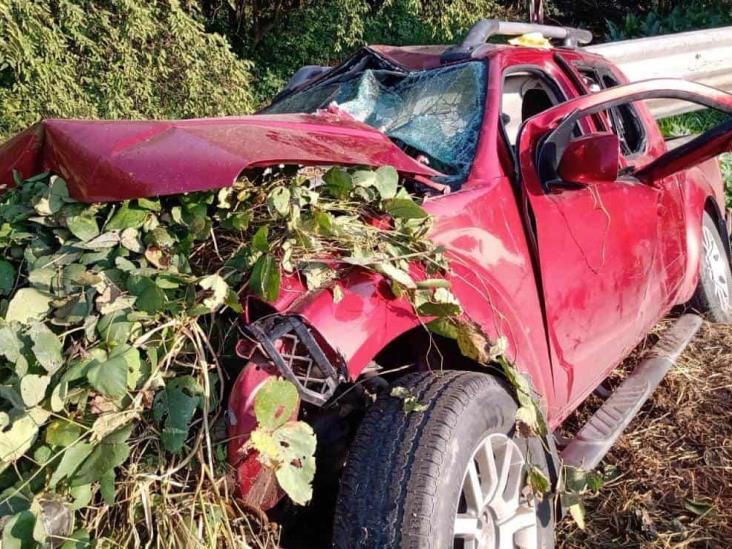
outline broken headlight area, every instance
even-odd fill
[[[237,347],[237,353],[241,356],[251,356],[255,349],[259,350],[271,361],[278,373],[296,385],[302,401],[322,407],[334,394],[339,384],[347,379],[344,361],[318,337],[316,333],[298,316],[269,315],[248,325],[243,329],[252,341],[242,340]]]

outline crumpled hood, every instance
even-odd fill
[[[0,146],[0,185],[12,185],[12,171],[17,170],[25,178],[47,170],[66,179],[73,198],[85,202],[110,201],[207,190],[230,186],[245,169],[279,164],[393,166],[404,174],[430,176],[439,174],[405,154],[382,133],[355,120],[345,113],[324,111],[313,114],[264,115],[171,121],[114,121],[46,120],[35,125]]]

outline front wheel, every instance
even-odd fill
[[[524,486],[529,463],[547,472],[547,462],[540,439],[526,439],[516,436],[514,425],[517,406],[507,385],[494,377],[472,372],[447,372],[442,374],[424,373],[407,375],[395,384],[404,387],[427,409],[405,413],[403,399],[382,396],[368,411],[349,453],[339,492],[334,528],[334,546],[338,548],[506,548],[545,549],[553,546],[553,508],[551,498],[535,499]]]
[[[714,322],[725,323],[729,324],[732,320],[732,314],[730,310],[730,297],[732,293],[732,273],[730,269],[730,263],[718,227],[709,214],[705,212],[703,216],[702,233],[702,255],[700,263],[700,277],[696,291],[690,302],[690,306],[699,312],[704,313]]]

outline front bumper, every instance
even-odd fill
[[[247,448],[247,443],[257,423],[254,407],[257,391],[270,377],[280,375],[296,385],[302,401],[317,406],[323,406],[334,394],[339,384],[347,378],[345,363],[301,317],[271,314],[248,324],[243,330],[247,338],[241,340],[237,347],[237,354],[248,362],[241,371],[232,387],[227,408],[228,446],[228,461],[235,468],[240,495],[246,503],[266,510],[271,508],[284,496],[270,470],[262,466],[255,451]]]
[[[245,330],[252,338],[281,375],[293,383],[297,388],[301,398],[305,402],[322,407],[334,394],[338,385],[346,379],[346,370],[342,360],[338,359],[329,348],[330,358],[314,333],[300,317],[294,316],[271,315],[248,325]]]

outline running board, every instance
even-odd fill
[[[618,387],[560,453],[563,464],[589,471],[597,466],[665,376],[697,332],[702,322],[699,316],[692,314],[686,314],[678,318],[675,322],[661,337],[648,356]]]

